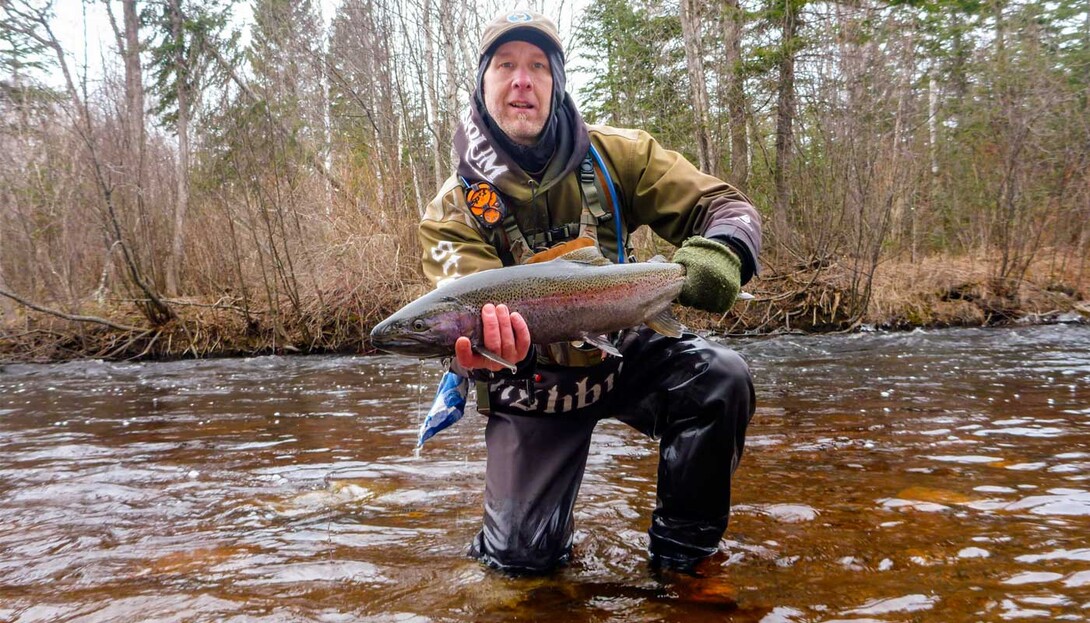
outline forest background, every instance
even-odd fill
[[[0,357],[10,360],[202,356],[289,352],[365,352],[367,331],[382,317],[425,290],[414,232],[420,211],[452,169],[451,139],[472,88],[480,27],[507,5],[439,0],[344,0],[338,4],[280,0],[94,0],[59,2],[0,0]],[[698,328],[729,334],[1002,323],[1085,316],[1090,256],[1090,5],[1083,0],[824,0],[599,0],[582,4],[520,2],[559,21],[568,51],[573,94],[587,122],[647,129],[665,145],[745,191],[764,215],[766,236],[761,276],[746,286],[757,298],[717,317],[685,310],[683,320]],[[95,54],[57,35],[57,19],[105,11],[107,45]],[[644,232],[638,245],[645,258],[662,243]]]

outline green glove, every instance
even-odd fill
[[[678,299],[679,304],[694,308],[716,313],[723,313],[733,305],[740,290],[740,260],[732,250],[722,243],[699,236],[694,236],[685,240],[682,246],[675,253],[673,261],[686,267],[686,279]]]

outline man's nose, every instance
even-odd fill
[[[533,88],[533,80],[532,76],[528,70],[519,68],[515,73],[513,80],[513,86],[517,89],[524,89],[529,90]]]

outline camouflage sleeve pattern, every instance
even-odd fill
[[[453,176],[444,184],[439,193],[427,207],[418,229],[418,238],[422,247],[422,269],[434,288],[460,277],[482,270],[500,267],[502,263],[496,251],[467,210],[460,186]]]

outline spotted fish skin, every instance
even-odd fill
[[[547,262],[492,269],[468,275],[438,288],[411,302],[377,325],[371,333],[371,341],[376,348],[389,352],[420,357],[453,355],[455,341],[462,336],[468,337],[475,347],[480,347],[480,311],[486,303],[505,304],[525,319],[534,342],[540,344],[577,340],[602,335],[647,323],[654,327],[677,325],[668,315],[670,304],[680,294],[686,270],[680,264],[661,261],[612,265],[595,248],[584,248]]]

